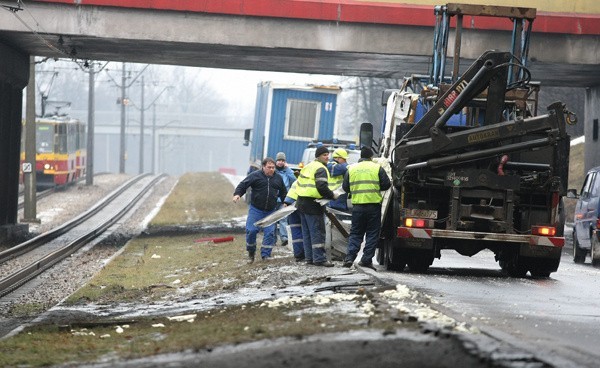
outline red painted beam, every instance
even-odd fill
[[[433,26],[435,21],[432,6],[423,6],[411,4],[365,2],[348,0],[190,0],[31,0],[39,2],[68,4],[74,6],[104,6],[130,8],[196,12],[218,14],[315,20],[340,22],[419,26]],[[533,24],[533,31],[543,33],[558,33],[582,35],[600,35],[600,15],[565,13],[538,12],[537,17]],[[512,30],[512,23],[505,19],[486,17],[464,17],[463,27],[487,30]]]

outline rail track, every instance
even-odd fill
[[[85,180],[85,176],[78,179],[74,182],[70,182],[66,184],[62,185],[58,185],[54,187],[37,192],[36,193],[36,200],[39,200],[59,190],[61,190],[69,186],[79,182]],[[18,200],[18,208],[19,210],[24,208],[25,200],[24,190],[20,190]],[[103,172],[95,174],[95,178],[97,176],[108,174]]]
[[[9,294],[71,254],[96,237],[100,235],[108,228],[115,223],[125,214],[156,184],[163,179],[164,175],[153,176],[149,174],[141,174],[124,183],[91,208],[77,217],[54,229],[4,251],[0,253],[0,297]]]

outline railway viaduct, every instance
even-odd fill
[[[432,48],[433,6],[442,3],[428,0],[367,0],[363,1],[341,0],[34,0],[0,0],[0,228],[7,233],[17,222],[17,197],[23,88],[28,82],[29,55],[49,57],[180,65],[219,68],[398,78],[415,73],[427,73]],[[473,1],[467,0],[462,3],[537,7],[537,17],[533,24],[529,66],[535,78],[545,85],[586,87],[585,117],[581,119],[586,125],[586,150],[592,150],[594,161],[586,162],[586,168],[600,163],[600,152],[597,139],[600,110],[600,4],[594,1],[575,0],[570,2],[533,0]],[[502,19],[465,17],[463,21],[462,62],[467,65],[487,49],[508,49],[512,23]]]

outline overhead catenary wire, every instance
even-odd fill
[[[76,57],[75,58],[76,51],[74,48],[69,52],[54,45],[40,34],[40,32],[35,29],[26,22],[17,12],[18,11],[24,10],[34,22],[35,28],[40,29],[44,33],[48,33],[43,27],[40,23],[24,4],[22,0],[16,0],[17,7],[1,6],[6,10],[11,12],[19,22],[31,32],[36,37],[40,40],[51,50],[64,56],[79,65],[80,63]]]

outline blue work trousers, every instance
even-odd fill
[[[288,241],[287,224],[288,226],[288,217],[282,219],[277,222],[277,232],[279,236],[280,241],[283,243],[284,241]],[[283,206],[279,206],[280,209]]]
[[[304,258],[305,255],[303,243],[302,224],[299,212],[295,211],[288,215],[287,219],[291,230],[293,253],[295,258]]]
[[[379,239],[381,223],[381,206],[365,209],[354,206],[352,213],[351,228],[348,243],[348,249],[345,261],[353,262],[356,258],[361,246],[363,239],[366,235],[365,245],[361,259],[364,264],[371,264]]]
[[[300,212],[300,215],[302,227],[303,241],[305,259],[314,263],[326,262],[327,261],[325,249],[325,224],[323,215],[311,215]]]
[[[261,257],[266,258],[271,256],[272,249],[275,242],[275,223],[264,228],[257,227],[253,224],[272,213],[276,210],[268,211],[261,210],[249,204],[249,210],[246,223],[246,250],[251,253],[256,253],[256,241],[257,235],[261,229],[263,230],[263,239],[261,249]]]

